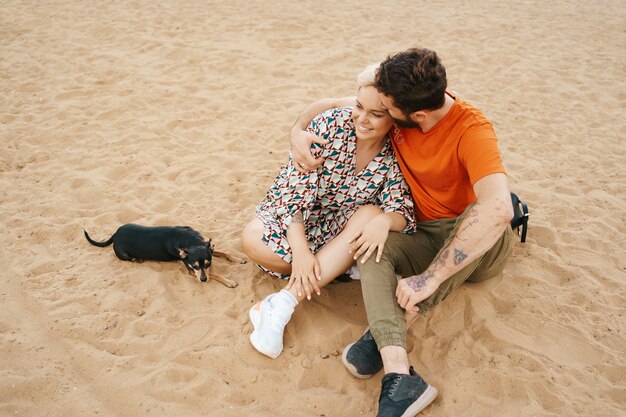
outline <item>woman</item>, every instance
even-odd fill
[[[393,125],[393,121],[382,104],[373,84],[377,65],[372,65],[359,75],[356,106],[332,109],[316,117],[309,127],[309,131],[329,141],[324,145],[314,145],[313,153],[324,158],[324,163],[315,171],[304,174],[297,171],[290,158],[288,164],[282,168],[264,199],[257,207],[257,217],[245,227],[242,238],[245,253],[263,269],[278,277],[290,280],[284,289],[268,296],[250,310],[250,318],[254,328],[249,340],[258,351],[274,359],[282,352],[284,328],[298,303],[314,291],[319,295],[322,287],[347,270],[360,258],[363,263],[376,251],[376,259],[380,259],[389,231],[412,231],[414,224],[414,210],[408,187],[401,174],[387,133]]]

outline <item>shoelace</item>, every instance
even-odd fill
[[[379,400],[386,396],[393,397],[394,393],[400,382],[402,377],[399,375],[391,379],[390,379],[384,382],[383,385],[379,399]]]
[[[279,332],[283,330],[291,315],[292,314],[288,314],[282,315],[276,313],[281,311],[280,307],[277,304],[276,306],[272,304],[272,299],[268,299],[269,309],[269,327],[273,330]]]

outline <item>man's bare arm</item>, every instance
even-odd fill
[[[299,115],[292,129],[292,135],[294,130],[304,131],[313,119],[319,114],[332,108],[350,106],[355,106],[355,97],[345,97],[343,98],[330,98],[318,100],[308,105]]]
[[[355,97],[346,97],[342,98],[337,98],[321,99],[310,104],[301,112],[291,130],[290,137],[290,141],[292,152],[292,156],[296,169],[301,172],[308,172],[320,166],[323,162],[322,158],[315,159],[312,155],[310,149],[312,143],[326,144],[327,141],[313,134],[306,131],[306,129],[312,120],[319,114],[331,108],[349,106],[354,106],[356,101]]]
[[[399,304],[406,310],[412,310],[415,305],[424,300],[434,293],[441,283],[488,251],[497,241],[509,225],[513,214],[509,188],[506,175],[502,173],[488,175],[473,184],[477,200],[460,224],[451,240],[439,253],[428,268],[421,274],[404,279],[399,282],[396,294]]]

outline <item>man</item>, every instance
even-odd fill
[[[434,400],[438,391],[424,381],[409,365],[406,347],[407,326],[416,318],[440,302],[455,288],[466,281],[477,282],[490,278],[501,272],[512,248],[512,232],[509,224],[513,214],[507,178],[501,160],[493,127],[480,111],[446,91],[447,82],[445,69],[435,52],[427,49],[410,49],[387,58],[379,67],[375,86],[381,95],[381,101],[395,121],[391,134],[396,155],[415,202],[418,224],[416,234],[390,233],[381,258],[358,259],[363,295],[370,329],[357,341],[343,349],[343,363],[356,377],[367,378],[384,368],[378,416],[414,416]],[[324,142],[304,133],[304,129],[314,115],[330,107],[355,104],[353,98],[319,101],[311,105],[301,114],[292,131],[293,156],[304,170],[314,168],[320,161],[313,159],[308,150],[312,141]]]

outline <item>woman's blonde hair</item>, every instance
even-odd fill
[[[377,64],[372,64],[366,67],[362,72],[358,74],[357,79],[357,83],[359,88],[361,87],[370,86],[374,85],[376,77],[376,72],[380,65],[380,63],[375,63]]]

